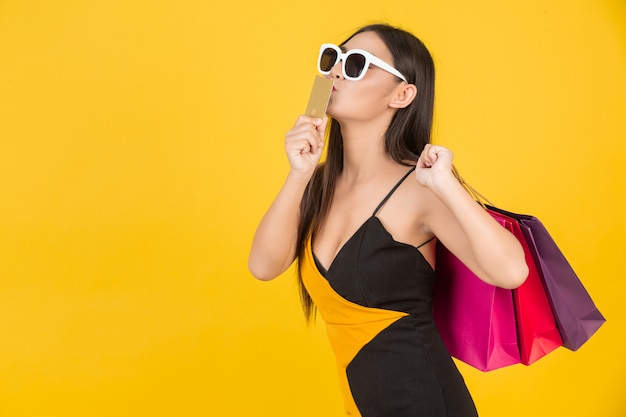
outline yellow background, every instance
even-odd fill
[[[382,20],[405,27],[423,39],[434,55],[438,71],[435,138],[455,151],[457,165],[469,181],[502,208],[535,214],[547,225],[609,322],[575,354],[562,348],[530,367],[516,366],[485,374],[459,364],[483,417],[544,416],[626,416],[626,281],[624,270],[626,231],[626,6],[623,0],[434,1],[430,0],[262,1],[49,1],[2,0],[0,12],[0,416],[340,416],[341,404],[333,361],[321,324],[306,329],[299,309],[293,271],[271,283],[256,282],[246,270],[247,252],[256,225],[288,172],[282,148],[284,134],[304,107],[313,79],[319,43],[340,41],[361,24]]]

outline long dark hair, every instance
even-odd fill
[[[432,58],[428,50],[420,40],[410,33],[401,29],[384,24],[364,26],[344,41],[342,45],[358,34],[371,31],[376,33],[383,41],[393,56],[393,65],[406,77],[408,82],[417,86],[417,95],[413,102],[405,108],[398,109],[392,119],[385,136],[385,149],[394,161],[407,166],[416,161],[424,148],[430,141],[431,136],[434,101],[434,66]],[[323,220],[327,214],[334,194],[335,183],[343,168],[343,140],[340,125],[336,120],[330,120],[326,161],[318,165],[306,189],[300,205],[300,215],[297,239],[298,278],[301,301],[308,322],[315,315],[315,306],[302,281],[301,264],[306,247],[307,240],[320,229]]]

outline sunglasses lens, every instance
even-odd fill
[[[366,57],[359,53],[355,53],[348,56],[345,61],[345,69],[347,77],[355,78],[359,77],[363,71],[365,66]]]
[[[320,69],[325,72],[330,71],[337,61],[338,55],[336,50],[330,48],[326,48],[320,55]]]

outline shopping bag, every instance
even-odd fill
[[[453,254],[438,242],[437,247],[434,290],[433,297],[433,310],[434,318],[444,343],[452,356],[482,371],[488,371],[519,363],[521,359],[518,345],[515,315],[511,290],[496,287],[488,284],[478,278]]]
[[[524,283],[512,291],[517,328],[518,341],[522,364],[529,365],[561,346],[563,342],[558,328],[534,258],[519,223],[511,216],[504,215],[494,207],[486,207],[489,214],[518,239],[524,251],[526,263],[529,269],[529,273]]]
[[[513,213],[487,206],[489,208],[516,219],[519,223],[537,266],[562,338],[564,347],[574,351],[578,349],[604,324],[606,320],[598,309],[577,275],[549,233],[540,220],[533,216]]]

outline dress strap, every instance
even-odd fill
[[[429,239],[418,246],[415,248],[418,249],[424,246],[432,241],[437,237],[435,236],[434,236],[430,238]]]
[[[374,217],[382,207],[388,200],[391,196],[404,181],[415,169],[415,165],[409,169],[409,170],[396,184],[380,203],[377,207],[373,213]]]

